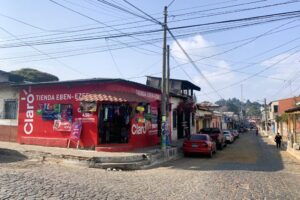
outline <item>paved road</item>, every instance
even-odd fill
[[[96,169],[89,169],[74,167],[61,166],[53,164],[42,164],[32,160],[28,160],[21,155],[12,158],[7,151],[4,156],[0,156],[0,199],[152,199],[210,199],[286,199],[299,199],[300,193],[300,163],[284,151],[277,151],[273,145],[269,145],[266,140],[248,133],[222,151],[217,153],[214,158],[197,157],[183,158],[166,164],[159,168],[141,171],[108,171]]]

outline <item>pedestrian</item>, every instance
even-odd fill
[[[256,130],[256,135],[257,137],[259,132],[257,128]]]
[[[281,143],[282,137],[278,132],[276,136],[275,135],[275,140],[277,149],[281,148]]]

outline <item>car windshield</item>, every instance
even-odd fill
[[[207,140],[207,136],[203,135],[191,135],[190,140]]]
[[[229,135],[231,133],[229,132],[223,132],[224,135]]]
[[[207,134],[211,133],[211,129],[209,128],[203,128],[205,129],[201,129],[200,132],[203,133]]]

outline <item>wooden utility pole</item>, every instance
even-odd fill
[[[166,71],[167,65],[166,59],[167,47],[167,6],[165,6],[164,9],[164,23],[162,24],[163,32],[163,57],[162,70],[161,89],[161,94],[162,92],[161,99],[161,143],[161,147],[162,149],[166,149],[166,136],[168,132],[167,128],[166,109],[166,100],[167,102],[166,93],[166,89],[167,91],[166,85],[167,87],[166,80]]]

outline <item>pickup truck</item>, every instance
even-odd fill
[[[226,146],[226,142],[223,132],[218,128],[204,128],[200,130],[201,131],[197,133],[200,134],[206,134],[210,136],[216,143],[217,148],[220,150],[221,150]]]

